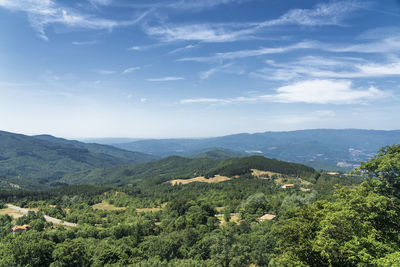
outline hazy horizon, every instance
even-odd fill
[[[109,140],[116,139],[136,140],[157,139],[202,139],[220,137],[233,135],[244,134],[255,134],[272,132],[275,133],[289,132],[300,131],[323,130],[348,130],[383,131],[400,131],[400,129],[376,129],[364,128],[366,129],[358,128],[308,128],[306,129],[300,129],[277,131],[272,131],[266,130],[268,131],[248,132],[240,132],[230,133],[222,135],[208,136],[174,136],[146,137],[124,136],[106,136],[90,137],[68,136],[60,136],[45,132],[35,133],[19,132],[15,132],[9,131],[5,129],[0,129],[0,131],[10,132],[12,133],[25,135],[29,136],[44,135],[50,135],[58,138],[62,138],[72,140],[76,140],[85,142],[88,141],[92,141],[104,139],[111,139]]]

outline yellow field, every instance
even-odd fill
[[[16,218],[22,217],[25,214],[23,213],[13,209],[7,208],[4,209],[0,209],[0,215],[3,215],[7,214],[15,219]]]
[[[107,202],[103,200],[101,203],[96,204],[92,206],[93,209],[108,210],[108,211],[111,210],[124,210],[127,208],[125,207],[117,207],[113,205],[112,205]]]
[[[224,176],[219,175],[215,175],[214,177],[207,179],[205,177],[201,176],[189,179],[177,179],[169,181],[172,185],[183,184],[188,184],[194,182],[200,182],[213,183],[217,183],[225,181],[231,180],[231,178]]]

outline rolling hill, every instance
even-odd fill
[[[10,187],[17,188],[44,189],[48,187],[54,182],[58,180],[67,174],[102,167],[106,167],[123,164],[136,163],[140,163],[156,159],[156,157],[149,155],[127,151],[109,146],[93,144],[86,144],[79,142],[60,139],[50,136],[29,136],[0,131],[0,186],[4,188]]]
[[[302,163],[317,168],[321,168],[329,170],[349,170],[358,165],[360,161],[365,161],[375,154],[380,147],[393,144],[400,143],[400,131],[365,130],[353,129],[336,130],[326,129],[316,129],[314,130],[306,130],[282,132],[269,132],[250,134],[238,134],[212,138],[194,139],[172,139],[140,140],[126,143],[114,144],[114,146],[125,149],[135,151],[144,152],[163,157],[173,155],[180,155],[184,156],[197,151],[213,148],[227,149],[239,153],[244,153],[248,155],[260,155],[281,160]]]
[[[178,156],[171,156],[157,161],[134,165],[118,166],[85,171],[66,176],[62,179],[65,183],[72,184],[88,184],[111,185],[135,185],[144,183],[148,185],[161,183],[178,178],[182,179],[191,178],[199,176],[211,177],[218,174],[230,177],[251,173],[252,169],[275,172],[287,175],[310,177],[315,174],[315,169],[301,164],[285,162],[258,156],[225,159],[199,158],[186,158]]]

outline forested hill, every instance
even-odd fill
[[[129,151],[115,147],[110,145],[106,145],[94,143],[87,143],[81,142],[74,140],[70,140],[59,138],[49,135],[37,135],[32,137],[34,137],[39,139],[61,144],[65,144],[72,145],[78,148],[86,149],[90,152],[109,155],[117,158],[123,163],[142,163],[152,161],[159,159],[160,157],[140,152]]]
[[[232,177],[238,175],[249,174],[254,169],[279,173],[287,175],[300,176],[312,176],[316,173],[313,168],[300,164],[287,162],[256,156],[228,159],[223,160],[219,159],[205,158],[186,158],[178,156],[171,156],[158,161],[135,165],[119,166],[104,168],[81,172],[64,177],[63,182],[70,184],[83,184],[120,185],[128,185],[145,183],[149,185],[162,183],[177,178],[192,178],[200,176],[210,177],[217,174]]]
[[[67,174],[100,167],[132,163],[141,163],[147,161],[154,160],[155,157],[141,153],[135,153],[108,146],[93,144],[84,144],[76,141],[72,141],[46,136],[35,137],[0,131],[0,187],[29,188],[43,189],[47,187],[55,181]]]
[[[306,130],[282,132],[269,132],[250,134],[238,134],[212,138],[196,139],[170,139],[148,140],[138,140],[114,145],[120,148],[135,151],[139,151],[161,156],[178,155],[184,156],[199,150],[218,147],[249,155],[255,155],[255,154],[286,161],[302,163],[318,169],[334,169],[348,170],[352,169],[359,164],[360,161],[365,161],[375,154],[380,147],[393,144],[400,143],[400,130],[393,131],[346,129],[341,130],[327,129],[315,129],[313,130]]]
[[[315,170],[313,168],[300,164],[281,161],[275,159],[271,159],[260,156],[250,156],[252,157],[238,158],[228,159],[220,162],[216,167],[209,171],[209,175],[219,174],[224,176],[228,176],[241,175],[246,173],[250,173],[252,169],[274,172],[287,175],[302,176],[308,176],[314,174]]]

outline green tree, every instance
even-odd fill
[[[52,254],[54,262],[49,266],[54,267],[69,267],[80,266],[84,267],[86,266],[90,266],[90,258],[87,253],[86,243],[85,239],[79,238],[78,239],[68,240],[62,243],[57,244]]]
[[[382,181],[385,188],[389,193],[394,194],[398,197],[400,196],[400,144],[396,144],[398,145],[387,146],[380,149],[378,154],[368,161],[361,164],[360,169],[367,173],[369,177],[375,177]]]

